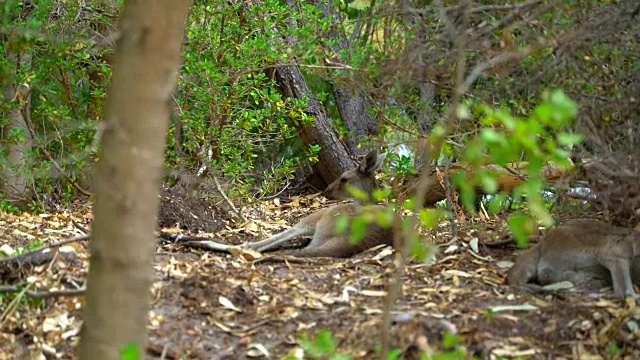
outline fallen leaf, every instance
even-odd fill
[[[517,305],[505,305],[490,307],[489,310],[496,313],[498,312],[505,311],[530,311],[539,310],[539,308],[530,304],[526,303],[525,304]]]
[[[227,298],[223,296],[219,296],[218,299],[219,303],[224,307],[231,310],[238,312],[242,312],[242,310],[237,307]]]
[[[383,297],[387,295],[387,292],[385,291],[371,290],[364,290],[360,291],[360,293],[365,296],[374,297]]]

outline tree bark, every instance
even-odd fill
[[[367,98],[365,93],[359,88],[357,83],[345,81],[331,81],[331,86],[338,110],[345,127],[349,133],[346,137],[346,143],[348,150],[351,155],[364,155],[369,152],[370,146],[357,146],[361,142],[379,134],[379,125],[374,116],[369,112],[372,108],[371,102]],[[331,57],[341,61],[338,55],[345,49],[350,49],[350,44],[344,32],[340,19],[340,15],[332,8],[330,4],[326,4],[322,1],[315,1],[315,6],[321,9],[324,17],[332,19],[332,31],[329,32],[330,38],[328,42],[334,44],[331,48]]]
[[[2,191],[6,195],[5,199],[18,206],[27,203],[30,183],[27,173],[27,158],[32,148],[33,139],[28,127],[28,116],[30,116],[30,90],[27,84],[18,84],[9,82],[3,88],[3,103],[18,103],[16,107],[6,112],[7,124],[0,131],[0,138],[6,153],[7,162],[0,177],[4,180]],[[6,55],[8,60],[15,64],[14,80],[20,68],[29,68],[31,60],[31,55],[27,53],[17,53],[10,49]],[[8,135],[19,130],[21,139],[13,139]]]
[[[282,66],[268,70],[267,74],[275,79],[282,95],[287,98],[304,99],[308,100],[307,114],[314,116],[316,120],[313,125],[296,124],[297,129],[302,140],[307,146],[316,144],[322,146],[318,156],[320,161],[314,165],[314,172],[319,175],[326,184],[333,182],[344,172],[355,166],[344,145],[339,140],[334,128],[330,123],[329,118],[317,98],[308,88],[298,66]]]
[[[122,350],[134,345],[142,355],[146,347],[146,329],[153,272],[154,232],[158,202],[158,192],[163,166],[163,153],[168,126],[168,100],[174,87],[185,20],[190,4],[189,0],[130,0],[125,2],[121,20],[110,93],[107,99],[100,160],[97,164],[95,178],[95,219],[92,230],[91,257],[84,321],[79,348],[80,359],[119,359]]]

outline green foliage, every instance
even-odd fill
[[[35,214],[38,213],[45,212],[46,210],[43,206],[43,204],[35,200],[31,200],[27,205],[30,212]]]
[[[432,229],[436,227],[441,219],[447,214],[440,209],[434,208],[420,208],[418,215],[422,225],[427,229]]]
[[[610,340],[608,344],[606,345],[605,352],[611,356],[615,356],[620,353],[620,349],[621,350],[615,340]]]
[[[347,360],[352,358],[351,355],[339,353],[332,333],[326,330],[321,330],[314,338],[310,338],[307,334],[303,334],[298,341],[299,345],[304,351],[304,356],[301,358],[293,355],[289,355],[285,358],[288,360],[307,359],[306,358],[314,359],[318,358],[336,360]],[[424,353],[420,354],[420,359],[429,360],[463,360],[468,358],[465,347],[461,343],[460,335],[445,333],[442,339],[442,347],[445,351],[430,355]],[[397,349],[392,349],[384,356],[390,360],[401,359],[401,352]]]
[[[312,340],[307,334],[303,334],[299,339],[299,343],[308,358],[315,359],[320,358],[334,360],[347,360],[351,359],[351,355],[339,354],[333,336],[331,332],[324,330],[318,333]],[[286,358],[289,360],[296,360],[297,358],[291,355]]]
[[[356,216],[350,217],[345,214],[339,214],[336,218],[335,225],[336,233],[341,234],[350,231],[349,241],[353,244],[357,243],[362,240],[368,228],[373,224],[386,229],[392,228],[395,214],[395,208],[392,204],[381,209],[367,206],[363,207],[361,213]]]
[[[22,293],[25,287],[17,286],[16,292],[6,292],[0,293],[0,304],[4,304],[4,308],[2,308],[3,314],[7,314],[12,313],[15,311],[19,312],[21,307],[28,309],[44,309],[45,303],[43,299],[33,298],[29,296],[23,296]]]
[[[35,240],[37,241],[31,241],[23,247],[22,247],[20,251],[16,251],[16,255],[36,249],[43,246],[44,244],[45,243],[39,240]]]
[[[582,136],[563,131],[577,115],[577,105],[561,91],[554,91],[543,95],[543,101],[526,117],[514,116],[507,108],[496,108],[480,103],[475,106],[475,111],[480,117],[480,128],[475,135],[470,137],[460,152],[461,161],[473,167],[473,175],[470,179],[467,174],[460,172],[453,176],[452,185],[460,191],[460,199],[466,208],[473,209],[476,197],[475,186],[479,187],[486,193],[495,193],[498,189],[498,174],[482,167],[487,164],[503,166],[525,160],[527,179],[513,189],[512,194],[515,200],[526,197],[529,211],[535,218],[547,225],[552,225],[552,219],[548,211],[542,192],[546,185],[545,180],[540,175],[546,163],[565,168],[570,166],[568,149],[582,141]],[[511,228],[518,241],[525,241],[526,235],[525,219],[520,214],[510,220]],[[456,152],[447,145],[443,152]],[[499,197],[496,202],[501,202]]]
[[[348,241],[353,244],[358,243],[364,236],[367,230],[369,223],[371,222],[370,217],[366,216],[366,213],[362,215],[355,217],[351,220],[351,235]]]
[[[299,63],[309,86],[328,111],[343,137],[346,133],[332,94],[335,84],[357,84],[373,101],[371,112],[381,120],[380,139],[387,143],[412,141],[416,136],[397,129],[414,130],[422,116],[436,120],[446,113],[452,89],[450,81],[439,76],[452,72],[452,58],[444,37],[440,10],[431,6],[420,9],[420,22],[401,14],[390,14],[385,3],[357,0],[334,2],[334,10],[347,21],[336,20],[323,16],[320,8],[304,2],[290,8],[283,1],[269,0],[242,6],[225,1],[195,1],[188,23],[182,65],[173,104],[174,111],[166,151],[167,168],[171,174],[184,169],[194,173],[206,167],[223,180],[230,197],[258,198],[281,190],[293,178],[301,163],[318,161],[318,145],[304,146],[297,136],[296,126],[314,121],[306,108],[306,101],[284,99],[268,73],[278,64]],[[24,170],[35,181],[37,193],[48,194],[64,180],[39,149],[46,149],[73,180],[82,182],[96,159],[98,125],[102,120],[113,51],[108,45],[122,1],[34,2],[28,12],[24,12],[23,1],[9,0],[0,9],[0,19],[7,41],[0,42],[0,51],[17,50],[33,57],[28,67],[19,67],[7,57],[0,57],[0,75],[12,83],[30,85],[36,145]],[[618,43],[606,34],[594,38],[592,43],[564,53],[580,55],[572,61],[553,61],[558,54],[549,48],[523,58],[522,65],[505,73],[490,68],[469,88],[470,98],[458,111],[460,119],[482,115],[481,123],[466,119],[444,151],[448,156],[461,154],[458,143],[469,149],[459,158],[480,164],[524,158],[531,162],[531,173],[538,166],[536,159],[559,161],[566,158],[567,148],[581,140],[576,135],[559,131],[572,123],[576,108],[562,93],[553,92],[533,111],[537,95],[547,88],[569,89],[605,121],[627,120],[617,106],[624,97],[621,80],[632,79],[640,64],[633,32],[615,32]],[[613,4],[591,0],[582,2],[580,7],[564,6],[530,14],[536,27],[498,27],[468,45],[466,63],[486,62],[485,56],[502,46],[498,41],[508,34],[518,50],[540,37],[551,38],[568,30],[584,17]],[[496,178],[479,170],[472,179],[455,178],[451,181],[460,191],[460,201],[471,206],[476,200],[471,183],[489,191],[496,189]],[[550,223],[538,185],[534,180],[517,190],[517,196],[528,198],[530,211],[545,223]],[[390,155],[394,174],[401,176],[415,172],[411,157]],[[472,13],[471,23],[498,21],[503,12]],[[354,42],[338,51],[335,37],[330,34],[342,31]],[[23,141],[26,134],[21,130],[12,130],[1,140],[6,143]],[[433,82],[439,84],[431,98],[424,99],[421,85]],[[76,189],[63,185],[63,199],[70,200]],[[446,132],[444,126],[434,126],[431,136],[438,138]],[[2,102],[1,112],[17,107],[17,102]],[[474,141],[467,141],[465,133],[474,131],[481,126]],[[333,68],[317,68],[330,61],[346,65]],[[411,60],[419,58],[424,69],[415,68]],[[505,204],[503,200],[490,203],[494,210]],[[616,146],[634,143],[620,141]]]
[[[104,38],[88,38],[86,34],[107,29],[113,21],[113,17],[120,2],[105,4],[99,1],[75,2],[33,2],[29,11],[25,13],[22,1],[7,1],[2,8],[2,27],[13,35],[0,43],[0,50],[5,54],[10,51],[17,55],[29,55],[29,63],[20,64],[4,57],[0,61],[0,71],[8,83],[29,85],[31,102],[31,121],[34,132],[34,151],[30,152],[24,169],[15,169],[35,182],[37,192],[49,193],[52,187],[60,181],[49,160],[44,161],[38,148],[45,148],[73,180],[80,181],[85,180],[86,172],[82,170],[94,162],[91,156],[93,137],[96,127],[96,121],[101,116],[110,70],[103,56],[110,50],[94,46]],[[14,130],[1,140],[6,143],[25,140],[25,132]],[[9,106],[19,106],[18,102],[11,102]],[[94,12],[99,7],[102,13]]]
[[[121,360],[137,360],[142,358],[140,349],[137,343],[130,342],[120,351],[119,355]]]
[[[403,154],[400,154],[396,152],[388,152],[386,158],[389,165],[389,173],[400,178],[406,177],[410,174],[414,174],[418,172],[415,168],[414,163],[412,158]]]
[[[293,12],[279,1],[269,0],[240,8],[231,3],[221,2],[213,6],[210,2],[195,1],[187,27],[188,44],[184,51],[184,64],[178,86],[178,102],[184,111],[171,129],[182,128],[181,153],[175,153],[175,139],[171,137],[167,149],[167,157],[170,166],[181,164],[195,171],[202,165],[211,166],[219,176],[228,179],[229,196],[249,198],[253,189],[260,196],[272,193],[292,179],[298,164],[303,160],[317,161],[318,146],[313,146],[305,152],[307,158],[301,157],[301,145],[296,137],[296,126],[314,121],[306,112],[306,101],[283,98],[271,78],[266,75],[265,70],[276,63],[287,63],[292,55],[304,50],[288,47],[281,34],[289,33],[301,40],[309,39],[313,32],[301,26],[297,29],[287,27],[289,17],[308,17],[316,21],[318,10],[303,4],[300,13]]]
[[[10,202],[6,200],[0,200],[0,208],[3,211],[14,214],[18,214],[20,213],[20,209],[11,202]]]

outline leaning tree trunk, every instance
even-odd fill
[[[370,112],[372,108],[371,102],[367,99],[367,95],[359,88],[357,83],[338,79],[338,81],[331,81],[331,86],[332,90],[340,116],[349,134],[346,138],[346,143],[348,150],[351,155],[365,155],[369,150],[368,146],[358,146],[363,140],[367,140],[379,134],[379,125],[375,118]],[[339,14],[333,9],[331,4],[326,4],[322,1],[315,1],[314,5],[322,10],[323,16],[332,20],[332,29],[329,33],[329,41],[331,52],[330,57],[340,60],[338,56],[344,49],[350,49],[349,41],[345,35]]]
[[[300,136],[305,145],[320,145],[319,162],[314,165],[314,172],[319,175],[326,184],[333,182],[345,171],[354,167],[354,163],[347,152],[346,148],[339,140],[333,127],[330,123],[329,118],[319,101],[308,88],[298,66],[281,66],[268,70],[267,74],[275,79],[281,94],[286,98],[307,99],[308,103],[306,113],[315,116],[315,123],[306,125],[296,125]]]
[[[5,200],[17,205],[22,205],[27,203],[30,183],[27,174],[27,157],[32,148],[33,139],[28,127],[28,118],[30,114],[30,90],[28,84],[17,84],[10,81],[4,85],[3,94],[3,102],[10,105],[11,109],[5,112],[6,125],[0,129],[0,140],[6,155],[6,165],[2,168],[3,172],[0,177],[4,181],[0,190],[6,195]],[[27,53],[18,54],[9,49],[6,57],[15,67],[13,79],[20,69],[28,68],[31,61],[31,55]]]
[[[79,348],[80,359],[121,359],[120,351],[133,346],[143,354],[146,347],[146,329],[153,272],[154,233],[158,203],[158,192],[163,166],[163,153],[168,126],[167,102],[174,87],[185,20],[190,4],[189,0],[130,0],[125,2],[117,45],[111,88],[107,102],[100,160],[96,166],[95,187],[95,220],[92,228],[91,257],[84,321]]]

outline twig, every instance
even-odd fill
[[[16,255],[8,257],[0,258],[0,264],[7,262],[14,261],[21,259],[40,252],[44,250],[59,247],[70,243],[77,242],[85,241],[90,239],[90,233],[86,235],[78,236],[67,239],[56,243],[48,244],[42,246],[32,250]]]
[[[22,291],[31,298],[42,299],[61,296],[78,296],[84,294],[87,288],[83,287],[78,289],[69,289],[46,291],[38,291],[26,290],[23,288],[16,286],[0,286],[0,293],[9,293]]]
[[[212,176],[215,185],[217,190],[219,193],[227,203],[235,214],[243,221],[241,222],[247,222],[247,220],[242,214],[234,205],[229,199],[224,192],[216,176]]]
[[[444,173],[442,186],[445,188],[446,203],[449,210],[449,214],[448,217],[451,223],[452,236],[454,239],[458,237],[457,215],[455,219],[453,215],[455,212],[455,206],[452,197],[452,192],[450,180],[449,175],[449,171],[451,163],[451,159],[447,156]]]
[[[514,7],[510,13],[503,17],[497,22],[482,30],[484,31],[474,35],[471,40],[475,40],[484,35],[493,33],[494,31],[505,27],[517,20],[524,12],[527,8],[532,7],[542,2],[538,0],[534,0],[527,3],[520,4]]]
[[[84,189],[65,172],[58,163],[54,160],[52,156],[44,146],[37,144],[37,146],[42,152],[45,156],[51,162],[58,172],[82,194],[90,198],[91,193]],[[27,107],[22,107],[21,111],[31,137],[35,139],[36,135],[34,129],[31,119],[29,111]]]
[[[482,73],[489,68],[513,60],[519,60],[536,52],[546,47],[557,45],[554,41],[543,40],[533,45],[531,45],[520,51],[502,53],[487,61],[476,65],[461,85],[463,92],[473,84]]]
[[[471,8],[470,13],[489,11],[500,10],[515,10],[519,11],[524,8],[541,3],[541,0],[534,0],[526,3],[519,4],[495,5],[483,5]],[[459,7],[453,7],[452,9],[456,9]]]
[[[73,226],[77,228],[77,229],[81,231],[85,234],[89,234],[90,232],[89,230],[78,223],[76,221],[72,220],[72,222]]]
[[[8,319],[9,315],[15,312],[18,307],[18,305],[20,301],[29,287],[33,285],[32,283],[29,283],[14,299],[6,305],[4,310],[0,315],[0,328],[4,328],[4,324],[7,319]]]
[[[289,187],[291,183],[288,180],[287,183],[279,192],[275,194],[264,198],[265,200],[269,200],[273,199],[277,197],[281,194]]]
[[[229,252],[229,249],[236,246],[224,244],[211,240],[202,240],[195,238],[197,240],[193,240],[183,241],[178,244],[183,245],[190,247],[199,248],[208,250],[213,251],[225,252]]]
[[[381,359],[385,359],[390,349],[391,341],[391,328],[392,318],[391,311],[397,300],[402,289],[402,280],[405,273],[406,259],[411,248],[411,244],[415,239],[414,229],[418,222],[417,214],[419,214],[421,206],[429,188],[433,182],[428,170],[433,152],[441,148],[443,143],[448,135],[454,128],[461,97],[465,90],[463,81],[466,65],[465,60],[466,34],[464,30],[468,26],[469,10],[469,4],[463,0],[461,4],[462,13],[459,26],[462,30],[458,32],[456,40],[455,79],[455,88],[446,120],[444,131],[431,144],[428,137],[424,140],[426,144],[422,164],[421,175],[416,189],[413,216],[409,218],[409,225],[404,227],[400,230],[404,242],[401,253],[397,257],[398,265],[390,281],[385,299],[381,326]]]

